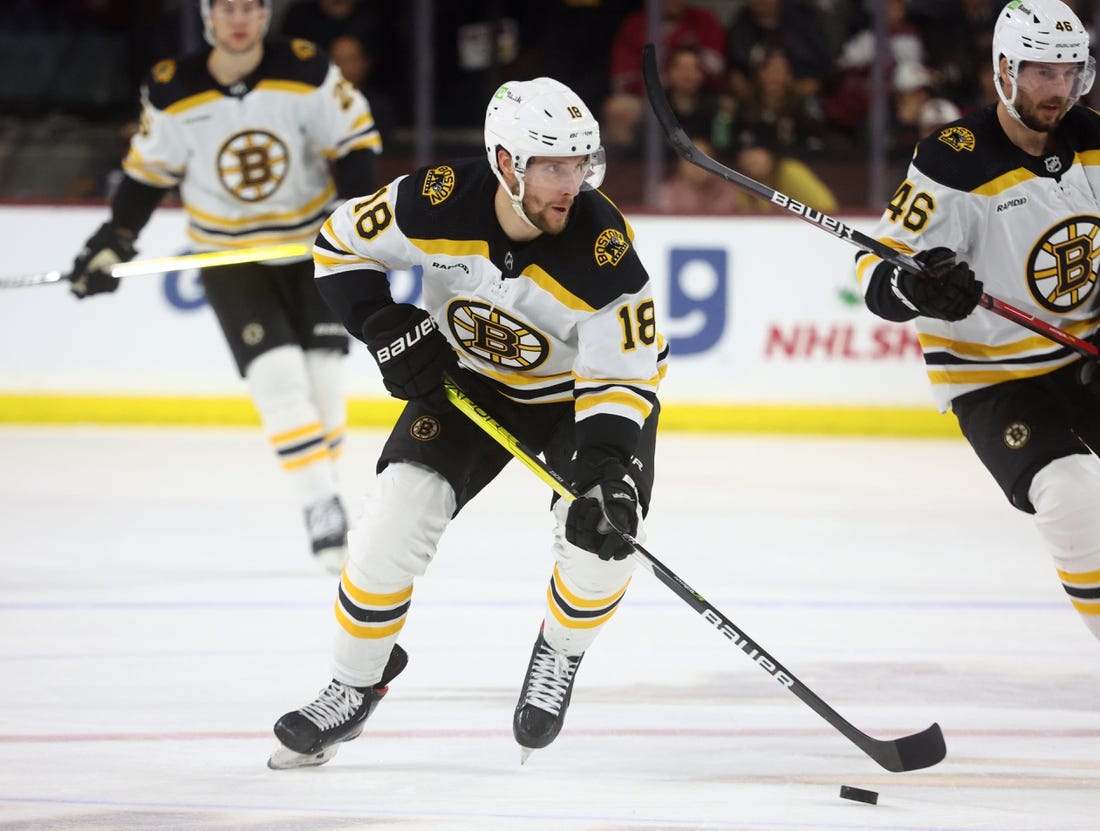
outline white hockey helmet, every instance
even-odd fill
[[[486,114],[484,132],[486,153],[491,169],[512,197],[513,206],[521,217],[530,224],[522,208],[526,167],[531,158],[589,156],[582,183],[582,189],[596,189],[602,183],[606,167],[598,122],[581,98],[566,85],[546,76],[527,81],[510,81],[499,87],[490,100]],[[502,147],[510,154],[519,183],[519,193],[515,194],[508,188],[497,161],[497,147]]]
[[[200,12],[204,26],[204,37],[208,44],[214,46],[214,41],[211,26],[209,21],[212,13],[212,7],[214,0],[200,0]],[[271,0],[258,0],[268,12],[268,21],[264,29],[265,36],[270,23],[271,9]]]
[[[1089,35],[1076,14],[1061,0],[1011,0],[1000,12],[995,25],[992,46],[992,58],[996,91],[1011,115],[1019,122],[1019,115],[1015,108],[1020,66],[1024,61],[1080,64],[1080,70],[1069,97],[1076,99],[1089,92],[1095,76],[1095,62],[1089,54]],[[1003,55],[1007,62],[1007,79],[1011,88],[1010,94],[1006,94],[1000,81],[1000,59]]]

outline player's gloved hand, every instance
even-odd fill
[[[131,260],[136,254],[132,232],[108,222],[102,225],[86,242],[76,257],[71,271],[67,278],[71,282],[70,291],[79,299],[96,294],[115,291],[121,281],[110,274],[113,265]]]
[[[955,252],[941,246],[914,254],[914,258],[923,268],[918,275],[895,266],[890,276],[892,292],[909,308],[921,315],[951,321],[963,320],[977,307],[983,292],[983,283],[977,279],[966,262],[957,262]]]
[[[634,549],[609,525],[634,537],[638,530],[638,496],[633,482],[624,466],[617,460],[607,459],[597,465],[586,464],[578,455],[575,491],[582,495],[570,504],[566,518],[565,534],[567,541],[606,560],[620,560],[630,555]]]
[[[362,328],[363,338],[380,369],[385,387],[393,397],[403,400],[424,400],[434,409],[441,410],[449,406],[442,385],[444,373],[456,365],[458,357],[431,317],[425,310],[410,304],[389,304],[368,317]]]

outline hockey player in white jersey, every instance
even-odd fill
[[[1100,115],[1077,102],[1092,86],[1096,66],[1089,54],[1089,35],[1074,12],[1059,0],[1013,0],[1001,10],[995,26],[992,57],[999,102],[949,124],[919,143],[906,178],[893,195],[875,235],[895,249],[913,255],[926,269],[915,276],[866,253],[856,263],[868,307],[886,320],[915,320],[932,388],[942,410],[952,409],[967,440],[1014,507],[1032,515],[1071,603],[1095,637],[1100,637],[1100,460],[1100,387],[1095,362],[977,306],[983,290],[1079,337],[1096,339],[1100,318],[1097,266],[1100,248]]]
[[[355,738],[407,658],[397,641],[409,611],[415,579],[424,574],[452,517],[498,475],[512,456],[446,401],[440,384],[445,371],[458,371],[475,399],[560,472],[570,471],[581,500],[556,503],[552,571],[546,609],[514,713],[513,732],[524,753],[550,745],[561,729],[581,657],[622,600],[634,565],[630,547],[605,524],[603,512],[636,537],[649,506],[658,411],[657,390],[667,349],[657,330],[651,284],[633,244],[633,229],[598,188],[605,172],[598,124],[577,94],[550,78],[505,83],[492,98],[485,118],[485,157],[422,168],[338,209],[324,225],[314,246],[319,286],[346,326],[374,355],[388,391],[408,402],[381,454],[375,487],[366,502],[362,532],[355,532],[337,596],[333,678],[315,701],[280,718],[274,727],[279,744],[268,765],[277,769],[322,764],[334,755],[341,742]],[[385,270],[423,267],[423,308],[392,302]]]
[[[77,298],[117,289],[110,267],[135,255],[135,240],[164,194],[177,186],[188,218],[188,233],[196,250],[205,251],[284,243],[310,243],[338,199],[374,189],[373,157],[382,147],[367,101],[309,41],[264,40],[270,16],[269,0],[201,0],[208,50],[155,64],[145,82],[140,126],[123,164],[125,175],[112,202],[110,219],[91,236],[77,256],[70,277]],[[339,574],[346,556],[347,520],[338,492],[335,464],[344,440],[346,415],[342,375],[349,338],[315,289],[312,259],[308,255],[297,260],[225,266],[202,274],[206,293],[281,466],[296,486],[314,556],[329,570]]]

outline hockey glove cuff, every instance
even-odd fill
[[[965,262],[957,262],[955,252],[942,246],[916,253],[913,258],[922,266],[922,272],[915,274],[900,267],[895,267],[890,277],[891,288],[896,297],[909,308],[921,315],[949,321],[957,321],[965,318],[977,307],[983,292],[983,285]]]

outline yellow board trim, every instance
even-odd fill
[[[955,418],[928,408],[825,406],[735,405],[663,401],[660,424],[662,431],[713,433],[753,433],[905,437],[961,437]],[[77,425],[222,426],[259,426],[260,421],[248,397],[222,396],[197,396],[0,394],[0,425]],[[402,402],[383,398],[350,398],[348,404],[347,426],[358,428],[391,428],[403,407]]]

